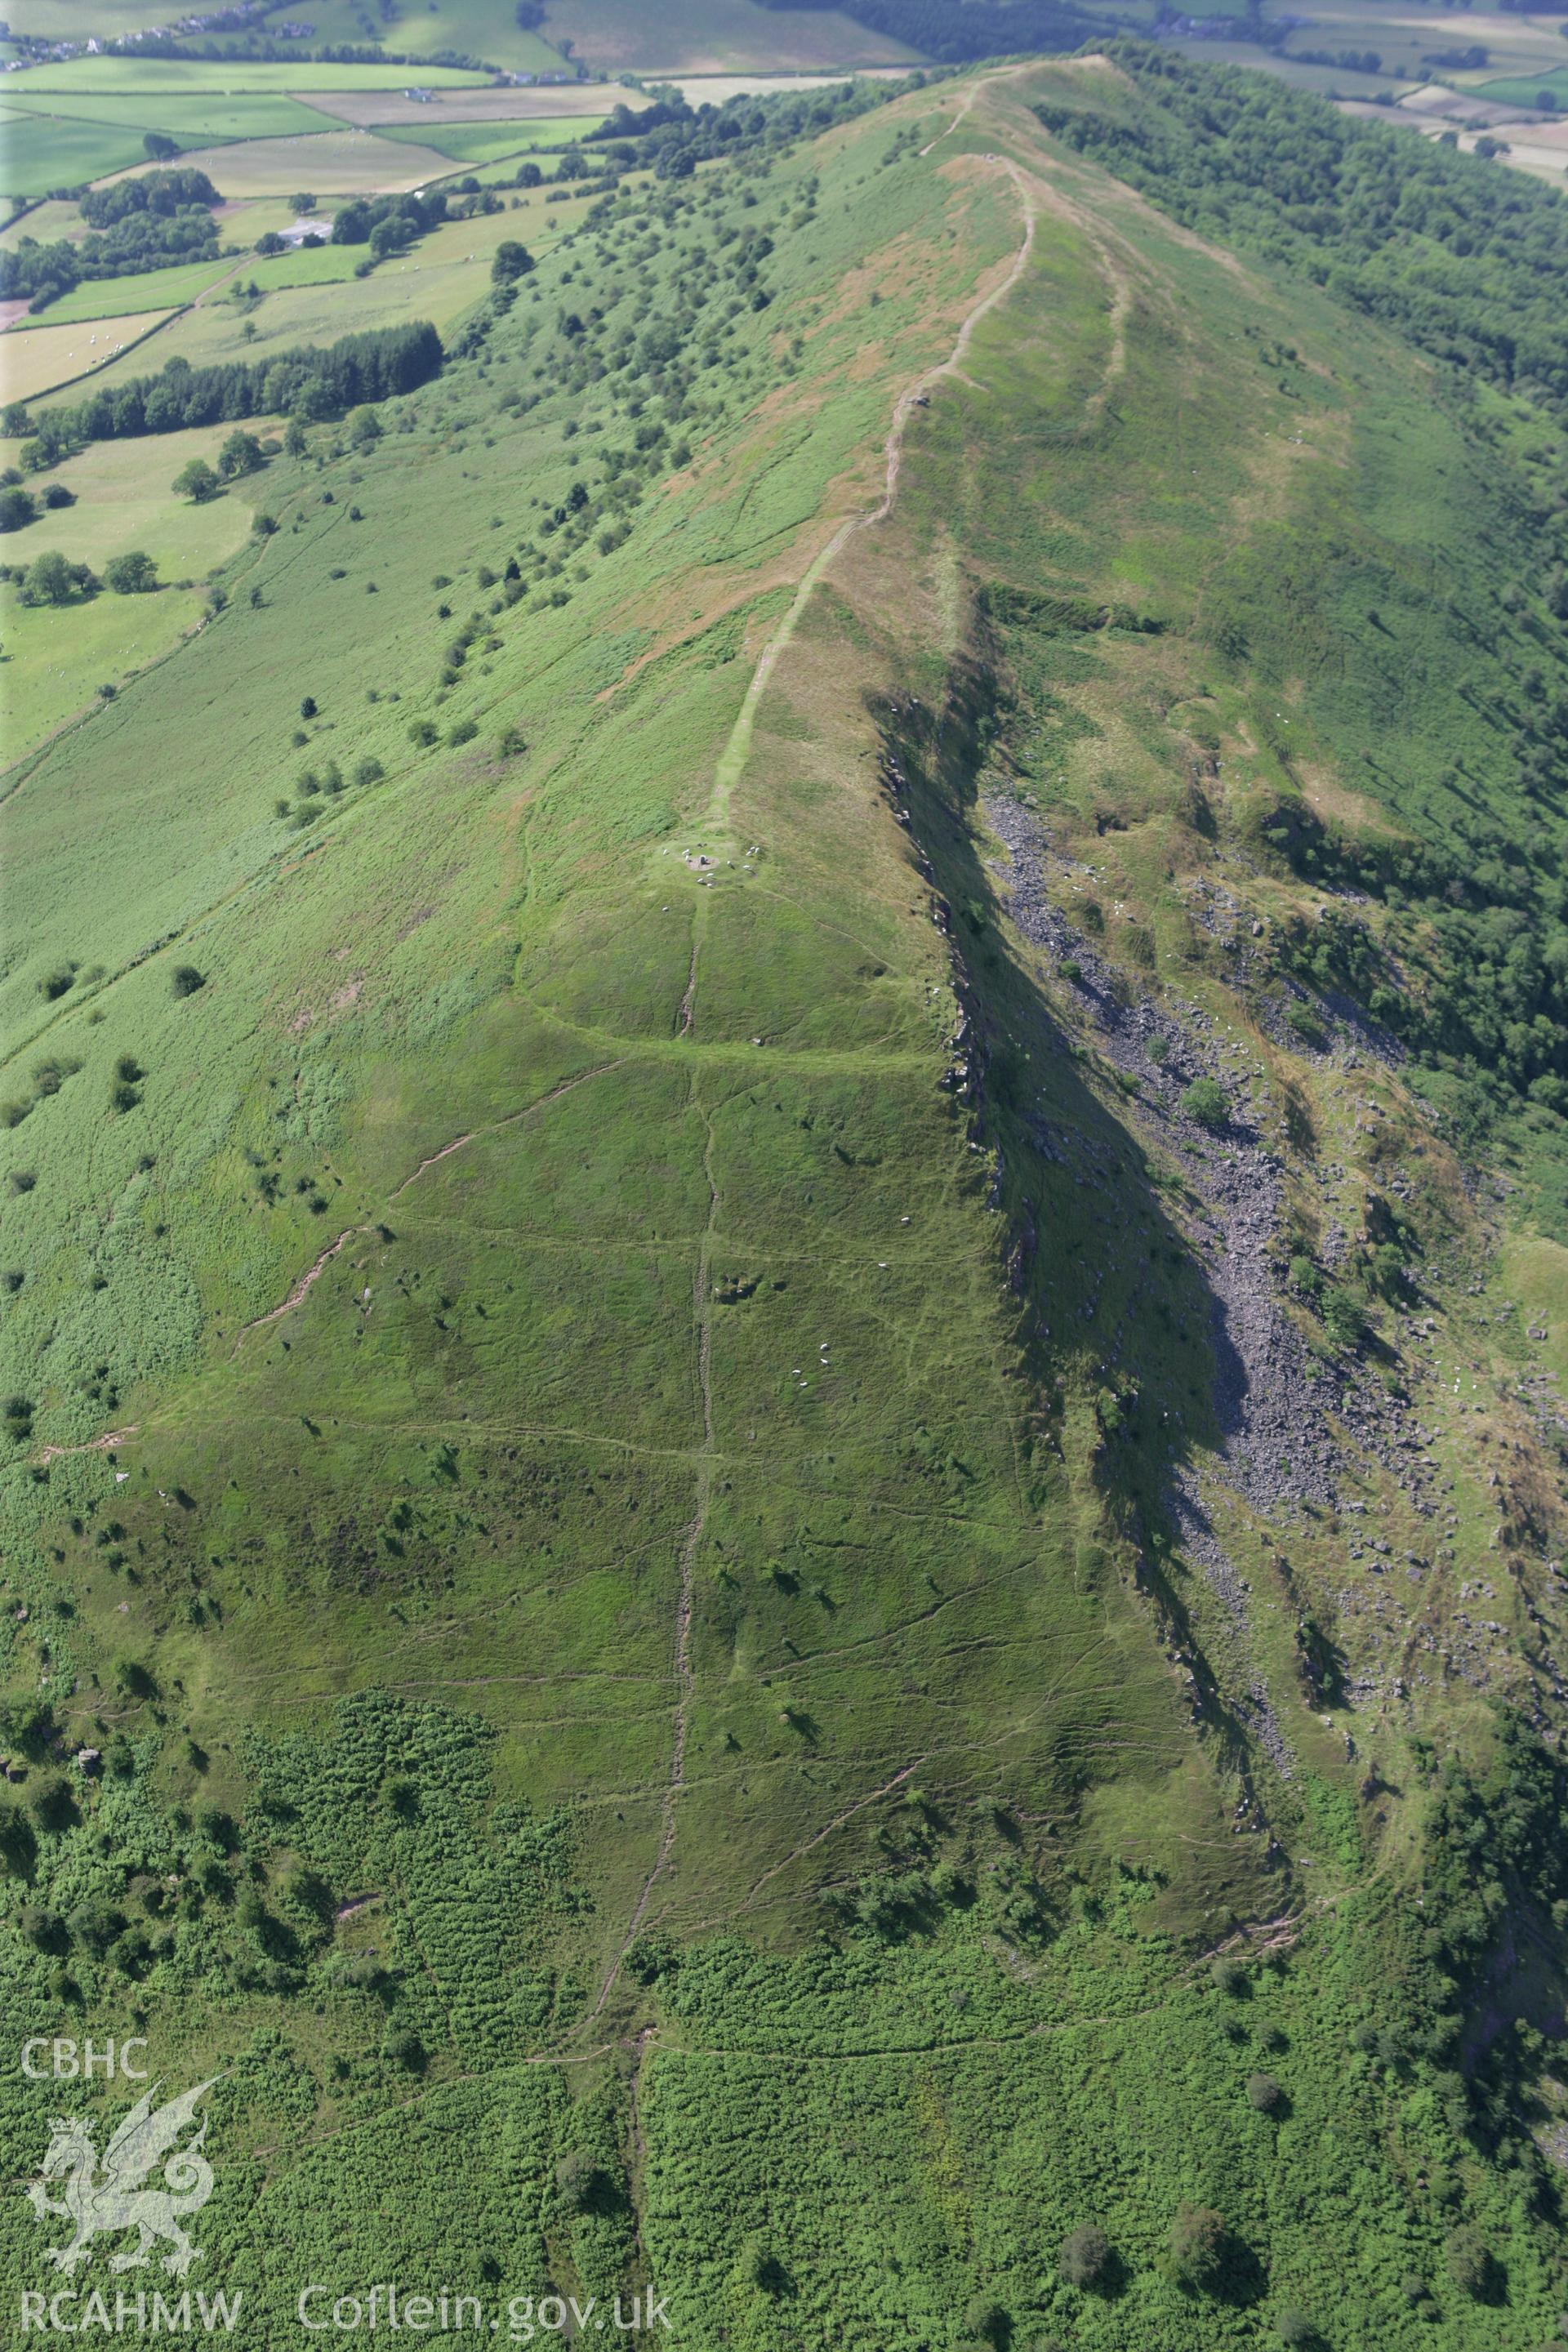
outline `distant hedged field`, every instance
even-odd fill
[[[198,169],[180,168],[82,192],[79,207],[91,232],[79,241],[61,240],[46,247],[26,237],[14,247],[0,249],[0,300],[28,299],[36,311],[84,280],[112,278],[174,262],[208,258],[217,252],[217,232],[210,212],[223,200],[206,174]]]

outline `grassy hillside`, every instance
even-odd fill
[[[1373,302],[1324,204],[1281,223],[1226,89],[1136,54],[916,87],[816,136],[501,222],[539,260],[508,294],[466,284],[440,379],[362,419],[311,415],[188,528],[202,625],[5,772],[0,1249],[7,1717],[0,2012],[16,2034],[143,2033],[165,2094],[214,2077],[199,2283],[243,2294],[237,2342],[295,2345],[300,2289],[471,2294],[498,2334],[539,2324],[539,2299],[656,2290],[693,2351],[851,2342],[1185,2352],[1258,2343],[1509,2352],[1552,2342],[1568,2295],[1562,2222],[1563,1925],[1561,1095],[1558,709],[1568,708],[1552,316],[1510,274],[1552,247],[1554,198],[1512,182],[1473,337],[1432,325],[1455,239],[1493,234],[1486,166],[1444,156],[1441,252],[1384,240]],[[108,548],[126,447],[162,479],[175,436],[94,444],[64,463],[58,545]],[[33,2178],[63,2096],[117,2118],[127,2099],[8,2074],[0,2095],[7,2171]],[[402,279],[376,277],[267,299],[323,341]],[[54,667],[84,667],[101,598],[43,614]],[[47,2283],[30,2216],[5,2251],[8,2293]],[[1493,366],[1510,323],[1546,355],[1528,384]],[[1371,132],[1366,185],[1427,151]],[[1293,99],[1300,157],[1344,127]],[[277,526],[196,542],[242,503]]]

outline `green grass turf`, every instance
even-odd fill
[[[1243,1628],[1167,1533],[1160,1498],[1172,1454],[1215,1468],[1213,1297],[1177,1155],[1135,1118],[1068,983],[1008,926],[977,792],[1027,793],[1083,884],[1092,866],[1120,984],[1198,1007],[1252,1058],[1266,1042],[1185,909],[1219,849],[1273,926],[1314,899],[1247,848],[1249,816],[1300,770],[1327,805],[1441,828],[1455,761],[1514,829],[1529,823],[1492,709],[1531,626],[1497,598],[1531,549],[1519,440],[1562,439],[1510,408],[1485,457],[1418,358],[1328,296],[1214,252],[1046,141],[1003,86],[933,146],[964,92],[917,95],[758,173],[640,189],[592,227],[566,205],[454,227],[526,236],[542,265],[513,307],[357,453],[332,423],[251,486],[280,526],[221,565],[222,611],[185,646],[5,782],[4,871],[27,877],[27,931],[0,985],[14,1125],[4,1129],[4,1387],[37,1409],[1,1479],[12,1693],[53,1692],[73,1739],[129,1743],[38,1848],[27,1896],[71,1917],[72,2017],[141,2016],[170,2082],[216,2074],[203,2279],[245,2286],[258,2344],[289,2341],[300,2279],[604,2294],[653,2279],[691,2347],[969,2343],[994,2301],[1015,2340],[1156,2352],[1257,2344],[1300,2306],[1334,2344],[1483,2352],[1548,2338],[1561,2304],[1560,2252],[1532,2160],[1494,2165],[1420,2013],[1423,1777],[1410,1713],[1452,1752],[1487,1752],[1483,1696],[1426,1652],[1494,1516],[1471,1470],[1462,1559],[1394,1611],[1339,1520],[1218,1507],[1254,1601]],[[1361,1115],[1374,1087],[1397,1108],[1434,1309],[1476,1395],[1498,1393],[1482,1209],[1392,1077],[1268,1045],[1269,1138],[1296,1192],[1349,1229],[1392,1171]],[[889,415],[1020,252],[1020,195],[1001,154],[1049,188],[1027,266],[908,425],[892,514],[848,537],[786,643],[775,636],[811,558],[882,495]],[[1241,2245],[1226,2296],[1192,2295],[1160,2268],[1180,2202],[1215,2202]],[[57,1959],[8,1927],[0,2012],[17,2039],[58,2013]],[[59,2090],[11,2074],[0,2103],[6,2173],[27,2177]],[[1320,1703],[1296,1650],[1302,1608],[1324,1613],[1361,1698]],[[1123,2267],[1108,2294],[1058,2277],[1060,2239],[1085,2220],[1108,2229]],[[1279,1921],[1275,1957],[1223,1994],[1204,1956],[1240,1919]],[[1506,2305],[1462,2297],[1444,2250],[1461,2218],[1506,2265]],[[1291,1747],[1279,1779],[1228,1710],[1261,1677]],[[960,1011],[984,1026],[984,1123],[947,1087]],[[1375,1458],[1355,1493],[1404,1543],[1428,1542]],[[1471,1463],[1444,1370],[1421,1394],[1445,1465]],[[370,320],[382,272],[310,315],[320,336]],[[767,645],[780,645],[742,759],[725,756]],[[739,235],[765,226],[760,310],[734,277]],[[1210,1727],[1190,1720],[1184,1658],[1214,1677]],[[94,1901],[148,1920],[99,1954]],[[1029,77],[1030,96],[1107,86],[1064,67]],[[302,332],[302,295],[258,311],[265,333]],[[908,833],[879,782],[889,751],[907,776]],[[1259,2066],[1285,2088],[1271,2116],[1247,2095]],[[1082,625],[1116,604],[1162,628]],[[1236,1826],[1257,1797],[1281,1850]]]
[[[4,124],[0,141],[0,163],[9,193],[15,200],[44,194],[48,189],[76,186],[145,161],[142,127],[19,111]],[[182,147],[197,142],[181,139]]]
[[[308,58],[275,62],[247,59],[83,56],[37,67],[16,78],[16,93],[30,99],[37,92],[114,95],[135,92],[174,98],[208,92],[223,97],[306,89],[368,90],[403,89],[409,81],[409,69],[393,65],[324,65]],[[420,79],[429,87],[480,86],[487,78],[480,73],[446,67],[422,68]]]
[[[231,274],[237,267],[232,258],[182,264],[117,278],[84,280],[38,315],[51,327],[86,320],[111,320],[123,315],[183,306]]]
[[[603,112],[563,118],[438,126],[426,131],[405,123],[379,127],[384,134],[405,143],[428,147],[457,163],[488,163],[508,156],[523,156],[535,150],[564,147],[601,123],[605,118]]]
[[[574,55],[592,66],[615,71],[660,68],[717,73],[736,69],[805,69],[858,64],[918,62],[918,53],[899,42],[871,31],[837,10],[773,11],[755,5],[755,0],[671,0],[652,14],[634,0],[555,0],[548,24],[554,37],[571,39]]]
[[[0,164],[14,193],[25,194],[99,179],[145,162],[144,133],[156,130],[175,139],[184,152],[232,142],[312,133],[321,128],[319,114],[286,98],[265,95],[163,97],[152,93],[101,97],[88,91],[49,94],[17,91],[13,101],[16,119],[6,124],[0,146]]]
[[[227,145],[185,150],[185,159],[193,167],[205,170],[227,199],[246,201],[287,194],[303,187],[322,197],[400,191],[419,184],[427,163],[423,150],[362,131],[326,129],[310,133],[241,142]]]
[[[1556,108],[1568,107],[1568,66],[1562,66],[1533,75],[1507,76],[1468,86],[1476,96],[1512,105],[1534,107],[1539,91],[1549,91]]]
[[[136,344],[170,314],[152,310],[132,314],[115,313],[110,326],[100,331],[88,319],[74,325],[48,323],[48,312],[41,314],[43,323],[36,325],[29,320],[6,331],[0,347],[4,353],[6,395],[9,400],[27,401],[40,396],[58,384],[74,384],[89,373],[110,378],[117,365],[135,364],[135,352],[128,348],[124,361],[105,360],[105,352]]]

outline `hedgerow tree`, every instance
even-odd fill
[[[220,487],[219,477],[204,458],[193,457],[174,478],[171,486],[176,493],[187,497],[195,503],[203,502],[216,494]]]
[[[512,284],[531,272],[536,267],[534,259],[527,247],[519,241],[508,239],[499,243],[492,260],[491,283],[498,286]]]
[[[34,1819],[41,1829],[50,1833],[58,1833],[68,1826],[75,1817],[75,1807],[68,1783],[59,1774],[51,1774],[41,1780],[29,1790],[27,1801]]]
[[[1334,1286],[1324,1294],[1322,1307],[1324,1326],[1330,1339],[1338,1347],[1347,1350],[1359,1346],[1366,1332],[1366,1317],[1358,1301],[1344,1288]]]
[[[266,462],[259,440],[254,436],[237,428],[225,441],[219,453],[217,469],[219,476],[226,479],[237,478],[261,469]]]
[[[155,562],[144,551],[135,551],[110,559],[105,567],[104,581],[112,593],[122,594],[143,593],[155,590],[158,585]]]
[[[48,551],[37,557],[24,576],[20,593],[25,604],[60,606],[69,602],[76,593],[89,594],[98,583],[86,564],[73,564],[58,551]]]
[[[24,1878],[31,1865],[36,1850],[33,1832],[19,1807],[9,1800],[0,1801],[0,1862],[9,1873]]]

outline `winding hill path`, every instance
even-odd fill
[[[846,518],[804,572],[788,608],[762,652],[716,769],[707,819],[709,829],[721,834],[727,825],[731,795],[748,763],[758,709],[779,659],[787,649],[815,591],[851,537],[887,520],[896,503],[905,436],[910,417],[940,381],[960,375],[976,328],[1011,292],[1026,268],[1033,250],[1039,206],[1036,193],[1022,168],[1007,158],[991,157],[1012,180],[1018,192],[1024,215],[1023,236],[1005,276],[966,313],[949,356],[922,373],[898,396],[885,445],[884,490],[876,506]]]

